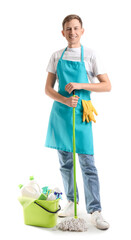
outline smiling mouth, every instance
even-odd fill
[[[74,39],[78,36],[69,36],[70,39]]]

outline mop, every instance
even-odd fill
[[[64,231],[71,231],[82,232],[87,231],[88,227],[86,221],[82,218],[78,218],[77,215],[77,205],[76,188],[76,164],[75,147],[75,107],[73,107],[73,164],[74,180],[74,218],[71,217],[67,218],[63,221],[58,224],[57,228]],[[73,89],[73,95],[75,98],[75,92]]]

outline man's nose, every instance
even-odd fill
[[[74,34],[75,32],[75,31],[72,27],[70,33]]]

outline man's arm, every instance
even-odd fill
[[[107,74],[101,74],[97,75],[97,77],[100,83],[92,83],[88,84],[84,83],[81,84],[81,88],[87,90],[97,92],[106,92],[111,91],[111,83],[109,79]]]
[[[70,94],[74,89],[78,89],[78,90],[82,89],[95,92],[109,92],[111,89],[111,84],[107,74],[101,74],[97,75],[97,77],[100,83],[76,83],[70,82],[70,83],[66,85],[65,90],[69,92]]]
[[[45,93],[50,97],[56,101],[64,104],[70,107],[76,107],[78,102],[79,97],[77,96],[74,97],[72,96],[68,98],[63,96],[53,89],[55,84],[56,79],[56,75],[52,73],[49,72],[48,74],[46,83],[45,88]]]
[[[50,72],[48,72],[48,74],[45,87],[45,93],[50,97],[56,101],[63,103],[65,103],[65,97],[60,94],[56,91],[55,92],[54,87],[56,80],[56,74],[54,74]]]

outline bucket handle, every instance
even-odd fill
[[[54,211],[56,212],[49,211],[51,210],[48,210],[42,206],[40,205],[35,201],[34,203],[38,205],[38,206],[42,208],[46,211],[50,213],[53,213],[54,214],[61,210],[61,207],[60,204],[58,210]]]

